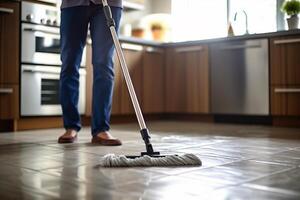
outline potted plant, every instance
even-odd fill
[[[299,20],[298,15],[300,12],[300,1],[298,0],[287,0],[289,1],[285,1],[282,6],[282,11],[291,17],[287,18],[287,19],[289,30],[293,29],[297,29],[298,27]]]
[[[163,41],[164,37],[164,26],[163,28],[162,24],[158,23],[152,23],[151,26],[152,35],[154,40],[159,41]]]

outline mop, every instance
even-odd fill
[[[122,71],[129,93],[139,125],[141,135],[146,147],[146,152],[142,152],[140,156],[131,156],[108,154],[103,157],[100,162],[100,166],[105,167],[135,167],[140,166],[144,167],[153,166],[201,166],[202,164],[201,160],[197,156],[193,154],[175,155],[160,155],[160,152],[154,151],[154,150],[150,141],[150,136],[149,131],[146,126],[143,116],[130,76],[125,59],[117,34],[115,27],[115,22],[112,16],[112,13],[110,7],[107,2],[107,0],[102,0],[104,12],[107,22],[108,27],[109,27],[116,50]]]

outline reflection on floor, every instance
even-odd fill
[[[98,166],[99,160],[102,156],[108,153],[123,154],[137,154],[145,149],[140,138],[137,126],[130,124],[113,126],[112,133],[123,140],[124,146],[118,147],[90,146],[90,137],[88,128],[83,129],[80,133],[78,144],[59,145],[55,141],[63,129],[57,129],[0,134],[0,193],[1,199],[78,199],[125,200],[144,199],[154,200],[198,199],[300,199],[300,129],[291,129],[256,126],[231,125],[196,123],[169,122],[153,122],[148,125],[152,131],[152,141],[156,150],[170,154],[174,153],[178,154],[186,152],[197,154],[203,161],[203,167],[153,168],[139,168],[105,169]]]

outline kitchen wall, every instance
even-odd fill
[[[144,10],[132,11],[128,11],[124,12],[122,20],[121,25],[122,26],[126,24],[131,24],[133,27],[138,26],[138,23],[140,19],[148,15],[156,13],[165,13],[170,14],[171,12],[171,1],[173,0],[144,0]]]
[[[150,1],[152,2],[152,13],[164,13],[171,14],[172,0],[154,0]]]

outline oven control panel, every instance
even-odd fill
[[[45,5],[35,3],[22,1],[22,5],[21,18],[22,22],[27,22],[44,25],[53,26],[59,26],[60,24],[60,15],[58,7]]]

